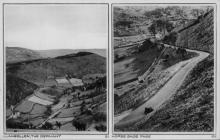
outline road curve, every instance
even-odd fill
[[[161,105],[166,101],[174,94],[175,94],[184,81],[186,77],[189,73],[196,65],[197,64],[204,59],[209,56],[209,54],[205,52],[187,49],[185,49],[189,52],[194,52],[198,54],[198,56],[194,57],[191,59],[187,60],[188,62],[185,66],[180,69],[167,83],[159,90],[157,94],[155,94],[152,98],[142,105],[140,106],[136,109],[132,111],[121,119],[121,120],[116,122],[115,127],[121,127],[126,126],[129,124],[135,123],[142,120],[146,116],[144,113],[145,106],[146,107],[151,107],[155,110],[154,111],[147,115],[147,118],[149,118],[152,114],[158,110]]]

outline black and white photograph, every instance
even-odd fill
[[[107,81],[108,76],[107,72],[108,34],[108,4],[40,4],[36,3],[34,4],[4,4],[4,38],[5,60],[5,79],[6,83],[5,92],[5,122],[7,132],[41,132],[46,130],[62,132],[75,132],[80,131],[101,132],[99,133],[107,132]]]
[[[143,5],[133,4],[115,4],[112,8],[113,20],[112,18],[113,30],[113,65],[114,73],[113,77],[114,91],[114,132],[214,132],[214,62],[215,58],[214,29],[215,5],[203,4],[147,4]]]
[[[0,63],[0,136],[0,140],[27,139],[80,140],[84,139],[99,140],[124,140],[179,139],[201,140],[199,139],[220,140],[220,98],[219,94],[220,68],[220,56],[219,41],[220,31],[220,0],[214,0],[168,0],[164,1],[160,0],[43,0],[0,0],[0,45]]]

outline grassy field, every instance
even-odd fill
[[[214,82],[213,76],[215,75],[213,70],[214,66],[213,56],[210,56],[198,64],[188,76],[184,83],[174,96],[159,110],[145,122],[139,126],[132,126],[128,128],[125,128],[126,130],[133,131],[174,131],[198,132],[203,131],[213,131],[214,123],[214,90],[213,86]]]

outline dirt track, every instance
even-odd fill
[[[204,59],[209,55],[208,53],[199,51],[186,49],[189,52],[194,52],[200,54],[196,57],[192,57],[194,58],[185,61],[186,65],[179,70],[167,83],[167,84],[162,87],[158,92],[158,93],[145,103],[134,110],[130,112],[125,114],[121,114],[121,115],[116,117],[115,124],[116,127],[121,127],[126,126],[130,124],[135,123],[141,120],[145,117],[145,121],[146,119],[146,114],[145,116],[144,111],[145,107],[151,107],[155,110],[154,111],[147,115],[147,119],[148,118],[153,115],[155,111],[159,109],[161,105],[167,101],[173,94],[175,94],[178,89],[182,84],[184,81],[184,80],[189,73],[196,65],[197,64]],[[177,64],[182,65],[183,62],[184,64],[184,61],[181,62]]]

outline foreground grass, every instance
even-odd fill
[[[188,131],[192,132],[205,131],[213,131],[214,123],[214,91],[213,85],[214,81],[213,82],[214,70],[213,72],[214,65],[213,56],[210,56],[198,64],[187,77],[184,83],[174,96],[159,110],[145,122],[140,125],[134,125],[130,127],[123,129],[125,131],[163,131],[161,132],[170,131],[183,131],[187,132]]]

